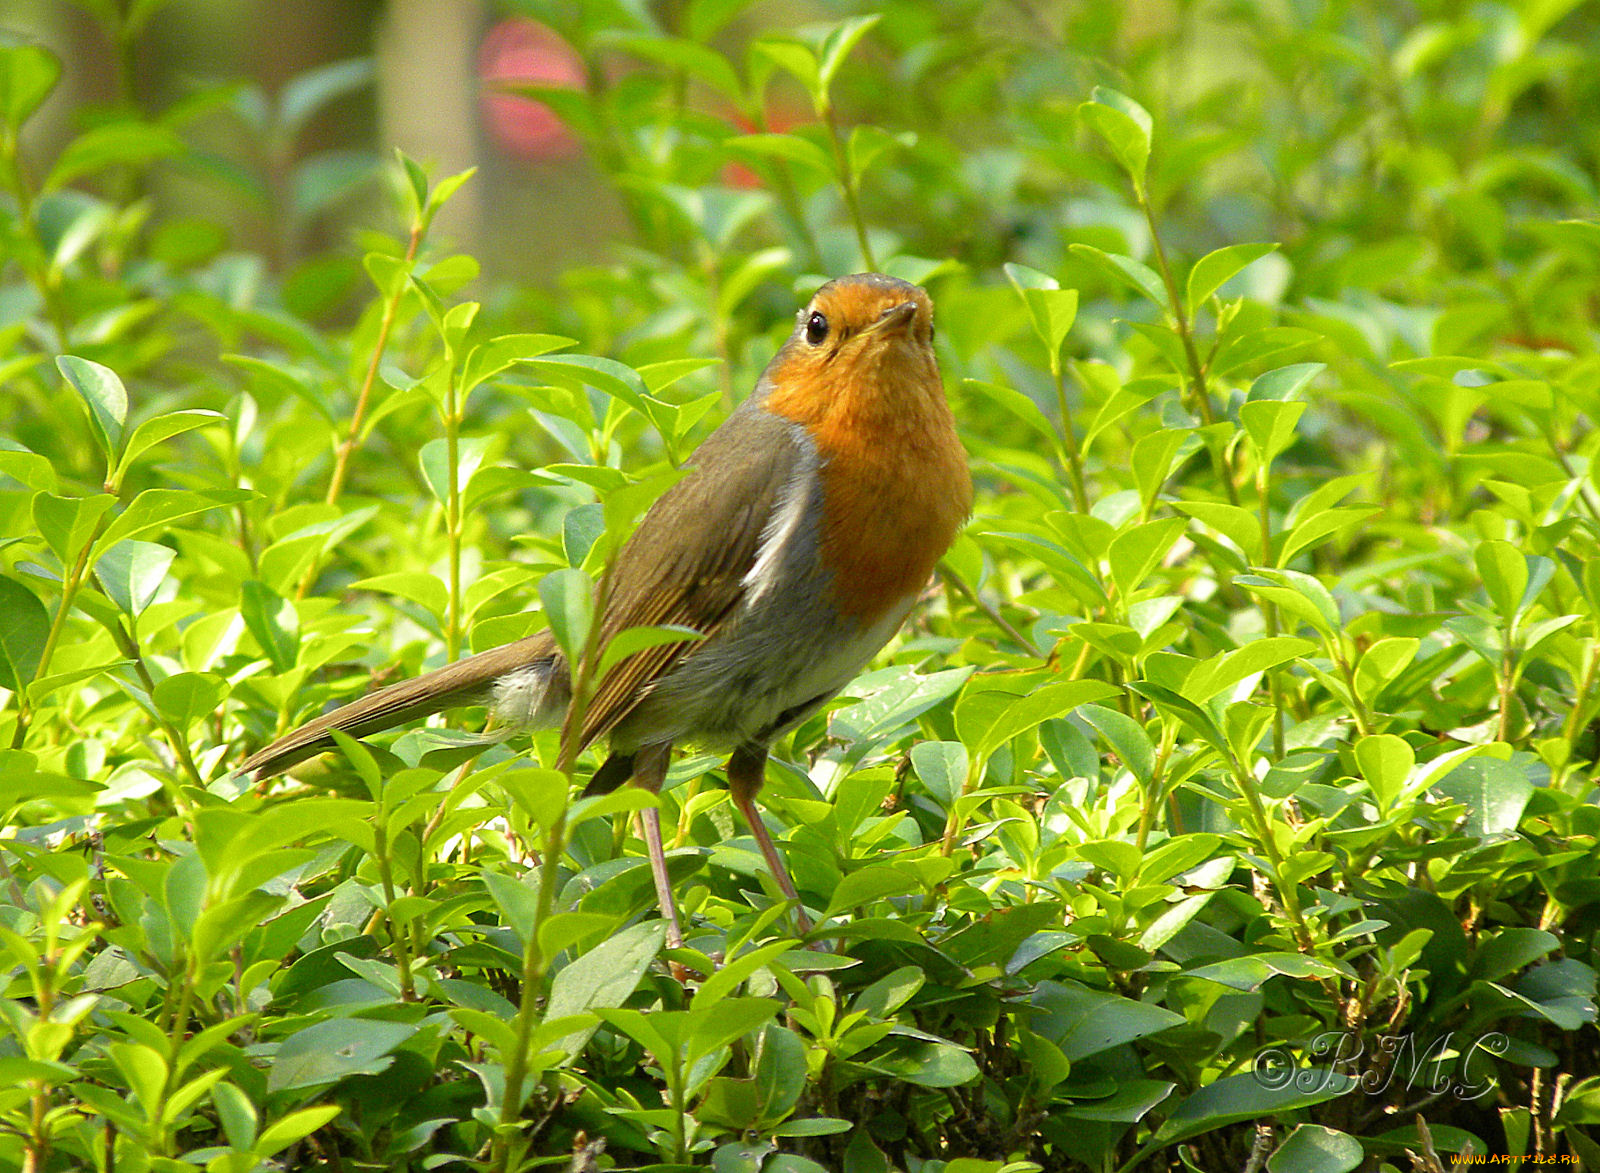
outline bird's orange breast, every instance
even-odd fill
[[[840,613],[868,624],[922,588],[971,511],[972,489],[966,458],[930,354],[926,363],[882,362],[849,378],[823,371],[785,379],[780,371],[764,406],[804,426],[819,450],[823,508],[818,544],[824,565],[832,574],[833,605]]]

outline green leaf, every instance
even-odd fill
[[[1112,254],[1086,244],[1075,243],[1069,246],[1071,252],[1091,263],[1114,282],[1127,287],[1140,294],[1164,312],[1171,313],[1170,300],[1161,277],[1153,270],[1133,258],[1118,254]]]
[[[913,746],[910,752],[910,759],[917,776],[941,805],[948,809],[964,789],[968,772],[968,757],[966,747],[961,742],[939,741],[922,741]]]
[[[634,369],[612,359],[582,354],[548,355],[520,360],[520,364],[539,376],[564,386],[591,386],[623,402],[649,419],[647,404],[648,392],[643,381]]]
[[[1203,704],[1247,678],[1316,651],[1318,646],[1309,641],[1292,637],[1280,636],[1254,640],[1236,649],[1213,656],[1195,666],[1184,681],[1180,691],[1185,698],[1197,704]]]
[[[1486,981],[1498,981],[1559,950],[1562,944],[1560,938],[1544,930],[1523,926],[1508,926],[1479,944],[1474,954],[1472,964],[1472,977]]]
[[[648,36],[629,34],[606,39],[624,52],[671,67],[705,84],[737,105],[744,103],[743,87],[734,69],[721,53],[707,46],[685,39],[658,34]]]
[[[1280,567],[1285,565],[1303,550],[1320,544],[1348,531],[1363,522],[1380,514],[1381,510],[1368,507],[1349,507],[1328,509],[1300,516],[1283,539],[1276,559]]]
[[[539,596],[552,633],[571,664],[579,664],[587,647],[593,615],[594,588],[589,578],[580,570],[568,568],[552,572],[539,583]]]
[[[57,358],[57,367],[88,408],[92,428],[105,457],[108,469],[113,466],[122,447],[124,427],[128,410],[127,393],[121,381],[113,371],[101,364],[72,355],[62,355]]]
[[[104,493],[81,497],[59,497],[52,494],[38,493],[31,500],[31,512],[36,529],[64,565],[72,566],[82,551],[88,546],[98,526],[115,502],[115,498]]]
[[[48,458],[41,454],[32,451],[10,439],[0,436],[0,476],[10,477],[31,490],[55,493],[60,492],[60,482]]]
[[[419,1027],[409,1023],[357,1018],[340,1018],[309,1026],[289,1036],[277,1048],[267,1073],[267,1092],[271,1093],[329,1085],[354,1075],[377,1075],[392,1064],[390,1053],[413,1036]]]
[[[61,62],[46,46],[23,41],[10,32],[2,32],[0,42],[0,122],[13,133],[35,112],[56,86],[61,73]]]
[[[1225,1077],[1197,1090],[1181,1101],[1145,1147],[1145,1154],[1198,1134],[1211,1131],[1239,1121],[1274,1117],[1348,1094],[1357,1087],[1357,1079],[1343,1072],[1307,1067],[1296,1071],[1275,1072],[1276,1082],[1269,1082],[1260,1071]]]
[[[277,672],[286,672],[296,664],[300,641],[298,613],[292,601],[284,599],[258,580],[248,580],[241,585],[240,613],[248,630]]]
[[[1229,742],[1212,714],[1171,688],[1151,681],[1134,681],[1127,686],[1130,690],[1154,703],[1164,714],[1172,716],[1187,725],[1213,748],[1225,756],[1230,753]]]
[[[891,735],[956,693],[973,674],[973,666],[943,670],[922,675],[906,667],[887,685],[881,686],[857,703],[837,710],[832,714],[831,723],[836,735],[860,741],[871,742]]]
[[[1222,841],[1220,836],[1203,833],[1186,833],[1171,839],[1146,852],[1138,875],[1148,883],[1165,882],[1196,867],[1212,857]]]
[[[1254,380],[1246,397],[1248,402],[1267,401],[1293,401],[1302,389],[1318,374],[1326,368],[1324,363],[1302,363],[1282,367],[1266,372]]]
[[[254,1146],[250,1160],[254,1161],[259,1157],[268,1157],[324,1127],[338,1117],[344,1109],[338,1104],[329,1104],[304,1108],[290,1113],[275,1121],[264,1130]]]
[[[537,891],[527,882],[492,869],[485,869],[480,873],[484,886],[489,892],[506,924],[525,947],[532,940],[538,921]]]
[[[1132,774],[1144,785],[1148,785],[1154,776],[1155,758],[1155,747],[1142,725],[1121,712],[1094,704],[1084,704],[1076,713],[1102,736]]]
[[[474,177],[477,171],[477,167],[469,167],[463,170],[442,178],[433,187],[427,198],[425,206],[427,222],[431,223],[432,217],[455,195],[458,190]]]
[[[775,133],[762,133],[731,137],[723,142],[724,147],[736,156],[747,155],[763,159],[778,159],[797,164],[830,181],[836,177],[834,158],[816,143],[797,134]]]
[[[1079,680],[1054,682],[1036,689],[1027,695],[1013,699],[991,714],[984,714],[970,703],[975,694],[968,693],[956,706],[956,725],[962,741],[975,749],[975,757],[986,761],[1002,744],[1048,720],[1066,715],[1082,704],[1105,700],[1118,694],[1116,687],[1100,681]]]
[[[1276,243],[1247,243],[1227,246],[1207,254],[1194,263],[1187,278],[1187,305],[1192,313],[1225,283],[1246,267],[1279,247]]]
[[[752,44],[753,52],[769,60],[795,77],[805,89],[820,115],[826,108],[825,89],[821,81],[818,56],[811,46],[791,36],[778,35],[760,38]]]
[[[151,695],[158,709],[175,727],[180,733],[184,733],[198,720],[217,714],[228,691],[226,683],[218,677],[201,673],[181,673],[157,682]]]
[[[149,449],[177,435],[206,426],[227,422],[226,417],[217,412],[206,410],[184,410],[159,415],[137,425],[128,439],[112,475],[112,483],[120,483],[124,475],[135,459]]]
[[[717,300],[717,310],[721,315],[732,316],[750,295],[765,283],[792,266],[794,257],[790,250],[779,245],[769,248],[753,250],[746,254],[722,281]],[[654,394],[691,371],[717,363],[715,359],[681,359],[654,363],[638,369]]]
[[[690,36],[700,41],[710,40],[727,24],[750,7],[752,0],[692,0],[687,12],[687,30]]]
[[[397,299],[405,290],[411,279],[411,267],[403,258],[380,252],[369,252],[363,256],[363,265],[379,292],[387,299]]]
[[[108,1049],[111,1059],[126,1081],[134,1099],[153,1118],[161,1103],[168,1070],[166,1062],[160,1054],[150,1047],[134,1043],[112,1044]]]
[[[1077,290],[1062,290],[1055,279],[1019,264],[1009,263],[1003,266],[1007,276],[1028,309],[1035,333],[1046,348],[1052,373],[1059,371],[1061,347],[1074,321],[1078,306]]]
[[[980,1078],[979,1068],[968,1052],[947,1042],[935,1040],[915,1042],[899,1053],[874,1061],[872,1067],[893,1077],[923,1087],[940,1089],[961,1086]]]
[[[1322,1125],[1300,1123],[1269,1157],[1267,1163],[1268,1173],[1350,1173],[1360,1166],[1365,1157],[1363,1145],[1358,1139],[1346,1133]]]
[[[317,112],[338,99],[372,85],[375,75],[374,61],[368,57],[358,57],[321,64],[305,70],[285,82],[278,95],[278,132],[290,141]]]
[[[1186,428],[1164,428],[1140,438],[1134,445],[1131,460],[1131,468],[1145,514],[1150,512],[1163,485],[1174,470],[1180,451],[1192,435]]]
[[[920,890],[921,885],[916,876],[895,867],[884,865],[870,865],[847,875],[834,889],[824,917],[836,916],[853,908],[868,905],[878,900],[907,895]]]
[[[182,518],[212,509],[241,503],[257,496],[253,491],[242,489],[148,489],[138,494],[125,510],[113,520],[96,543],[99,549],[108,549],[123,540],[165,531],[172,523]]]
[[[372,591],[396,596],[416,603],[436,619],[442,619],[448,607],[448,593],[446,587],[436,576],[419,571],[384,574],[351,583],[351,589]]]
[[[1531,579],[1531,567],[1534,557],[1525,553],[1512,543],[1498,540],[1487,540],[1480,543],[1474,551],[1474,561],[1497,615],[1509,626],[1520,615]]]
[[[1111,149],[1114,156],[1131,179],[1135,189],[1142,196],[1151,144],[1153,123],[1150,115],[1141,105],[1117,91],[1097,86],[1091,93],[1091,99],[1078,107],[1079,116]]]
[[[1295,441],[1295,428],[1307,405],[1303,402],[1286,402],[1264,400],[1243,403],[1239,408],[1240,420],[1257,452],[1257,458],[1263,465],[1269,465]]]
[[[691,1064],[702,1056],[710,1054],[767,1025],[783,1006],[777,999],[761,997],[731,997],[719,999],[709,1007],[696,1007],[690,1011],[692,1025],[686,1041],[685,1057]]]
[[[881,14],[874,14],[852,17],[839,22],[828,30],[821,41],[818,57],[818,82],[821,92],[827,93],[846,59],[857,44],[881,19]]]
[[[1147,577],[1160,565],[1188,525],[1183,517],[1166,517],[1122,530],[1111,543],[1106,556],[1113,580],[1124,605],[1130,602]]]
[[[441,505],[447,504],[450,489],[449,444],[444,438],[428,441],[421,449],[419,460],[424,479],[435,498]],[[468,485],[481,466],[492,442],[490,437],[464,437],[457,440],[455,480],[458,497],[466,492]]]
[[[1354,756],[1362,776],[1367,782],[1378,802],[1380,813],[1386,813],[1404,791],[1415,761],[1415,753],[1409,743],[1399,736],[1391,734],[1375,734],[1361,738],[1354,746]]]
[[[1076,983],[1047,980],[1039,983],[1030,999],[1034,1014],[1033,1029],[1060,1049],[1069,1061],[1075,1063],[1158,1032],[1183,1025],[1184,1018],[1160,1006],[1090,989]]]
[[[183,140],[170,129],[159,125],[136,121],[125,121],[105,124],[92,128],[72,141],[62,150],[44,183],[43,190],[54,191],[79,178],[121,165],[140,165],[181,154],[185,151]]]
[[[1275,570],[1235,577],[1235,584],[1277,605],[1287,613],[1307,623],[1324,639],[1332,639],[1342,626],[1337,604],[1326,588],[1312,576],[1290,570]]]
[[[847,141],[846,153],[851,173],[858,181],[885,152],[897,147],[909,150],[915,147],[917,140],[915,133],[909,131],[892,134],[876,126],[869,124],[854,126]]]
[[[536,358],[574,344],[572,339],[557,335],[532,333],[502,335],[471,349],[463,366],[460,381],[464,395],[494,376],[508,369],[521,360]]]
[[[247,1095],[231,1083],[222,1082],[212,1087],[212,1101],[217,1111],[218,1119],[228,1144],[235,1149],[248,1150],[254,1145],[259,1118],[253,1103]]]
[[[654,919],[630,926],[574,960],[554,975],[544,1014],[546,1021],[560,1020],[588,1011],[619,1007],[631,997],[651,962],[660,951],[666,932],[665,921]],[[590,1026],[575,1031],[555,1042],[554,1048],[575,1057],[587,1043],[595,1028]]]
[[[610,667],[639,652],[655,646],[697,642],[706,638],[704,633],[682,625],[658,625],[628,628],[614,636],[606,643],[595,671],[597,675],[605,673]]]
[[[104,550],[96,564],[96,577],[101,587],[117,606],[130,616],[136,617],[144,611],[160,588],[176,555],[174,550],[162,545],[134,540],[124,540]]]
[[[1101,403],[1084,436],[1083,447],[1086,452],[1099,435],[1140,406],[1173,386],[1169,379],[1154,377],[1134,379],[1124,384],[1114,368],[1103,362],[1092,361],[1072,364],[1078,379],[1091,394],[1097,390],[1101,396]]]
[[[50,617],[44,606],[33,593],[11,578],[0,576],[0,614],[5,615],[5,622],[0,623],[0,687],[19,695],[35,677],[50,627]]]
[[[722,964],[715,973],[708,976],[695,995],[696,1008],[706,1008],[727,997],[759,970],[766,968],[779,956],[797,947],[798,942],[791,940],[780,940],[744,952]]]
[[[1211,981],[1245,992],[1255,992],[1271,978],[1281,976],[1304,980],[1321,979],[1338,979],[1350,976],[1343,967],[1297,953],[1277,952],[1244,955],[1185,971],[1186,977]]]
[[[1527,764],[1485,756],[1480,756],[1462,762],[1433,784],[1434,790],[1466,806],[1465,833],[1481,840],[1514,835],[1535,789]]]
[[[1058,442],[1057,429],[1028,395],[1011,387],[969,378],[963,380],[962,387],[969,392],[977,394],[1021,421],[1042,439],[1053,446]]]
[[[553,825],[568,797],[568,781],[566,775],[558,770],[532,767],[521,767],[500,773],[494,780],[537,827],[547,830]]]

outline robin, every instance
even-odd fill
[[[933,304],[924,289],[882,274],[857,274],[827,282],[798,314],[796,329],[765,370],[751,396],[690,455],[687,474],[656,501],[614,560],[600,621],[602,642],[631,627],[678,624],[703,634],[699,640],[657,645],[628,656],[602,675],[576,729],[566,728],[566,759],[601,736],[611,751],[586,792],[602,792],[626,780],[659,793],[675,743],[731,749],[726,771],[730,790],[783,894],[795,904],[802,932],[811,929],[790,876],[755,804],[770,746],[847,685],[901,625],[970,511],[973,486],[933,352]],[[483,703],[498,721],[524,727],[563,726],[572,697],[569,665],[546,631],[382,689],[298,728],[250,757],[241,769],[261,779],[333,746],[332,729],[360,737],[445,709]],[[639,816],[670,946],[683,940],[666,870],[657,809]]]

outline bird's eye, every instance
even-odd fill
[[[825,316],[819,312],[813,312],[806,323],[806,340],[812,345],[820,345],[827,337],[829,325]]]

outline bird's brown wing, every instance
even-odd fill
[[[684,625],[710,637],[735,609],[745,593],[744,579],[758,557],[763,536],[803,463],[801,443],[790,423],[748,402],[699,446],[690,458],[691,471],[654,504],[616,559],[602,625],[603,641],[635,626]],[[578,748],[611,731],[640,702],[644,688],[661,677],[700,641],[660,644],[631,655],[607,671],[586,708]]]

